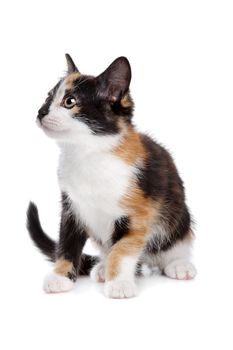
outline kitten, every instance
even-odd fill
[[[117,58],[103,73],[96,77],[81,74],[67,53],[68,74],[50,91],[46,100],[38,112],[37,122],[46,135],[56,140],[61,152],[58,172],[58,176],[62,197],[62,207],[59,242],[55,243],[44,233],[40,224],[36,206],[30,202],[27,214],[27,226],[32,239],[42,252],[55,262],[54,272],[47,276],[44,283],[45,292],[63,292],[72,289],[79,274],[87,274],[91,269],[91,277],[98,282],[105,282],[104,293],[109,298],[126,298],[136,296],[135,273],[143,270],[143,266],[158,266],[164,274],[171,278],[183,280],[192,279],[197,272],[189,259],[193,238],[190,216],[185,200],[183,183],[169,153],[149,137],[136,131],[132,123],[133,103],[129,90],[131,70],[128,60],[124,57]],[[81,253],[87,238],[91,238],[100,249],[100,259]]]

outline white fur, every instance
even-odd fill
[[[192,279],[194,278],[196,274],[196,270],[193,264],[190,262],[186,260],[180,259],[178,259],[171,262],[164,268],[164,272],[168,277],[181,280],[187,280]]]
[[[142,276],[147,277],[151,276],[152,274],[152,270],[148,265],[144,263],[145,264],[142,264],[141,268],[141,272]]]
[[[153,224],[151,230],[151,235],[149,235],[149,239],[148,242],[149,246],[151,243],[152,247],[156,244],[157,246],[158,251],[160,247],[167,239],[168,235],[168,234],[164,226],[160,224]]]
[[[115,221],[120,217],[127,214],[120,205],[120,201],[129,189],[130,183],[135,174],[135,167],[128,165],[111,152],[121,141],[123,134],[109,135],[94,135],[87,125],[80,120],[72,118],[72,111],[60,106],[66,89],[66,78],[61,84],[52,103],[48,114],[41,121],[41,126],[47,135],[56,139],[61,150],[58,173],[60,187],[62,192],[66,192],[72,200],[72,209],[87,228],[88,233],[104,245],[105,252],[108,253],[109,244]],[[153,263],[148,264],[153,266],[157,264],[170,278],[192,278],[196,274],[195,269],[189,261],[189,244],[180,243],[171,249],[153,258]],[[134,297],[136,293],[136,288],[134,280],[135,267],[137,262],[137,257],[124,257],[122,261],[119,275],[113,280],[105,282],[105,295],[114,298]],[[73,286],[73,282],[68,279],[54,273],[45,279],[44,288],[46,292],[58,292],[70,290]],[[92,278],[99,281],[104,280],[104,267],[99,264],[92,270]],[[156,238],[161,238],[161,242],[167,236],[162,226],[154,226]]]
[[[135,281],[134,282],[135,269],[137,261],[137,257],[124,257],[122,259],[119,273],[115,279],[105,282],[104,292],[107,297],[112,298],[128,298],[136,296],[137,291]]]
[[[144,254],[140,257],[140,261],[147,263],[151,267],[158,266],[167,276],[171,278],[182,279],[190,279],[194,278],[196,274],[196,270],[194,266],[190,261],[192,244],[191,241],[185,240],[186,241],[181,241],[177,243],[170,249],[164,252],[159,253],[155,255]]]
[[[112,154],[109,150],[110,146],[119,142],[119,135],[110,137],[104,136],[95,136],[93,134],[89,140],[87,137],[88,147],[92,148],[95,144],[95,151],[89,152],[85,151],[85,145],[79,140],[78,144],[68,145],[60,144],[61,150],[61,154],[59,168],[58,172],[61,191],[66,192],[72,200],[73,204],[73,209],[76,213],[78,218],[87,226],[89,234],[93,236],[104,244],[107,244],[111,236],[115,220],[124,215],[125,213],[119,204],[121,199],[126,192],[133,174],[133,167],[126,164],[120,159]]]
[[[128,165],[118,157],[113,154],[112,150],[119,145],[124,132],[114,135],[94,135],[87,125],[80,120],[72,118],[72,112],[62,107],[61,103],[66,87],[66,80],[64,80],[60,86],[52,103],[48,115],[42,119],[42,127],[47,135],[56,139],[61,151],[59,163],[58,174],[59,182],[61,191],[67,193],[72,202],[72,210],[87,228],[88,234],[96,240],[101,242],[106,253],[110,247],[110,241],[115,221],[121,216],[126,215],[125,211],[120,205],[120,201],[127,192],[129,188],[132,177],[134,177],[135,167]],[[130,270],[125,265],[126,275],[123,279],[122,273],[120,278],[117,282],[119,294],[128,297],[135,295],[135,288],[133,280],[134,271],[136,260]],[[48,291],[60,291],[63,287],[57,276],[54,283],[53,279],[46,280],[45,289]],[[96,280],[104,280],[103,266],[97,265],[92,272],[92,278]],[[113,295],[115,297],[117,294],[113,286],[109,289],[114,292],[106,292],[109,296]],[[64,289],[70,287],[65,282]],[[122,288],[119,287],[122,281]]]
[[[46,293],[56,293],[69,291],[73,288],[74,284],[69,278],[65,277],[53,272],[49,274],[45,277],[43,287]]]
[[[66,192],[72,200],[73,207],[72,209],[76,214],[78,219],[82,221],[86,226],[89,234],[107,246],[113,229],[115,220],[126,214],[119,204],[121,199],[127,191],[131,179],[134,174],[134,167],[128,165],[118,157],[111,152],[121,141],[123,133],[114,135],[95,135],[85,123],[78,119],[73,119],[71,110],[62,107],[61,104],[66,88],[66,79],[63,80],[50,107],[49,113],[42,119],[43,129],[50,136],[56,139],[61,150],[58,173],[60,187],[62,192]]]
[[[51,104],[50,109],[51,111],[55,108],[60,106],[62,100],[65,94],[65,92],[67,88],[67,79],[64,79],[61,83],[57,91],[56,95],[53,100]]]
[[[177,243],[170,249],[164,252],[159,253],[156,258],[157,259],[157,263],[162,270],[165,269],[166,266],[172,262],[176,260],[182,259],[183,260],[190,260],[191,250],[191,242],[186,240],[185,241],[181,241]]]
[[[119,299],[126,298],[130,298],[136,296],[136,294],[137,292],[135,283],[133,281],[121,280],[110,280],[112,281],[105,282],[104,292],[106,297]]]
[[[87,125],[86,125],[81,121],[77,119],[72,118],[73,115],[71,110],[60,105],[62,101],[65,93],[66,87],[66,79],[64,79],[59,88],[51,104],[49,109],[49,113],[37,124],[43,129],[47,136],[51,137],[59,141],[71,143],[76,142],[78,137],[80,136],[84,137],[91,134],[90,130]]]
[[[101,283],[105,282],[105,266],[103,262],[100,262],[94,266],[91,271],[90,275],[91,279],[95,282]]]

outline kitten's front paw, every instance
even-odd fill
[[[96,282],[101,283],[105,282],[105,268],[103,263],[101,262],[100,262],[94,266],[91,271],[90,276],[92,280]]]
[[[68,278],[55,273],[50,273],[52,274],[47,275],[44,280],[43,288],[46,293],[53,293],[66,292],[72,289],[75,283]]]
[[[174,279],[183,280],[188,280],[193,279],[196,275],[196,269],[193,264],[188,261],[184,260],[175,260],[167,265],[164,270],[164,273],[169,277]]]
[[[125,298],[130,298],[136,296],[136,286],[134,282],[132,281],[113,280],[105,283],[104,292],[106,297],[112,298],[116,298],[120,299]]]

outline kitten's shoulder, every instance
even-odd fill
[[[147,134],[139,132],[138,133],[143,146],[148,156],[150,156],[154,158],[163,158],[172,161],[172,157],[170,153],[165,146],[164,146],[159,143],[153,138]]]
[[[139,177],[139,185],[146,195],[155,199],[159,197],[164,197],[167,192],[172,186],[177,187],[178,185],[179,191],[183,191],[183,184],[176,167],[172,157],[168,150],[163,146],[158,143],[148,135],[139,132],[139,134],[141,141],[146,153],[146,157],[142,167],[140,168]]]

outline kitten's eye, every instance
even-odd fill
[[[66,108],[70,109],[71,108],[75,105],[76,105],[76,101],[74,97],[72,96],[68,96],[64,99],[63,104],[63,106]]]

